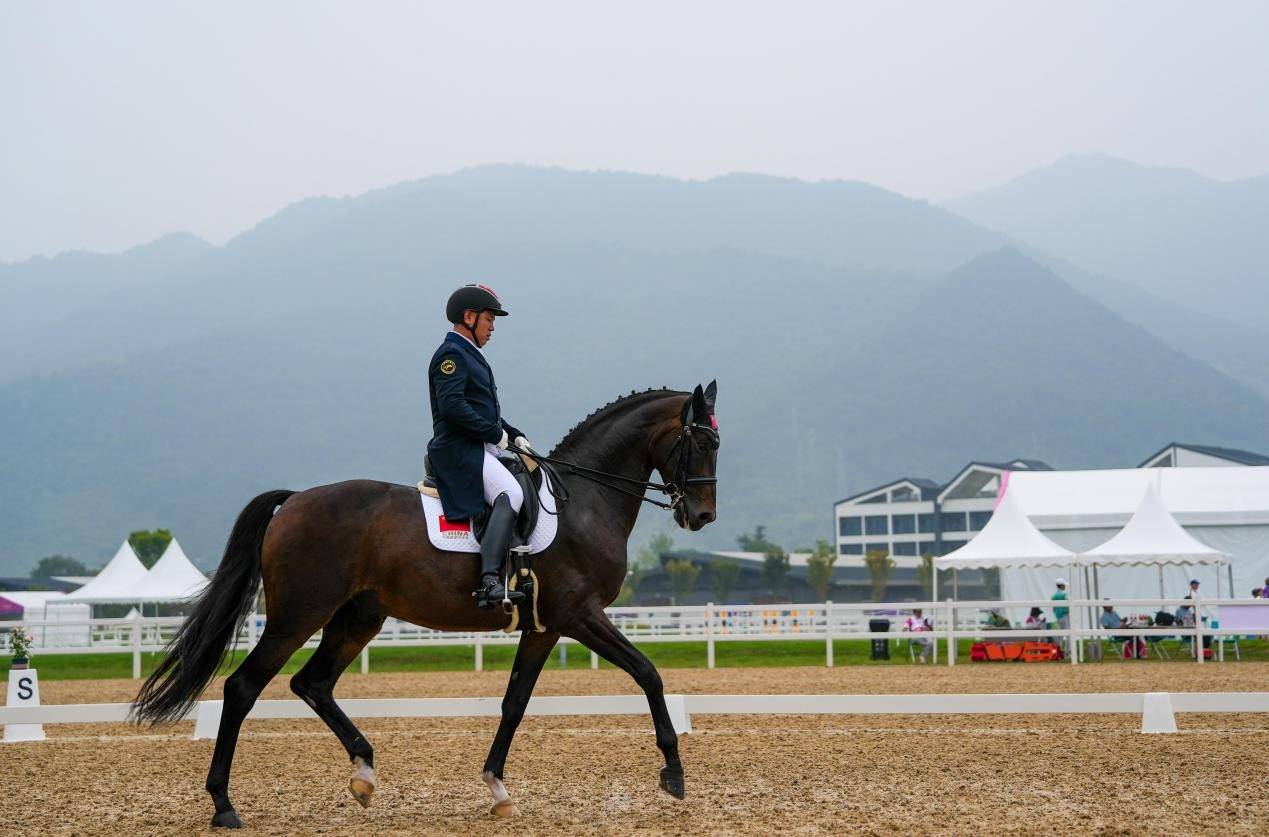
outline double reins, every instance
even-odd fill
[[[552,457],[540,455],[530,450],[519,450],[522,454],[542,463],[561,466],[583,478],[666,510],[673,510],[684,502],[686,488],[696,485],[711,485],[717,483],[717,476],[690,476],[691,442],[693,430],[705,434],[714,450],[718,449],[720,442],[718,433],[711,427],[687,423],[680,432],[667,457],[667,465],[674,457],[675,451],[681,449],[678,475],[683,484],[681,488],[673,481],[663,483],[638,479],[596,469]],[[547,476],[552,484],[550,490],[553,497],[562,502],[568,501],[568,492],[554,472],[548,469]],[[664,494],[670,499],[668,503],[647,496],[643,493],[650,490]],[[607,481],[614,480],[640,486],[641,491],[635,491]],[[557,493],[554,484],[558,484],[562,493]]]

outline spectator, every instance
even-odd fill
[[[1043,610],[1038,607],[1032,607],[1029,615],[1025,621],[1025,627],[1033,629],[1043,630],[1047,628],[1047,621],[1044,616]],[[1038,641],[1044,642],[1048,641],[1048,637],[1037,637]]]
[[[1003,616],[998,608],[990,609],[986,620],[985,627],[992,629],[1010,629],[1012,626],[1009,620]]]
[[[1252,589],[1251,593],[1252,599],[1262,598],[1263,588],[1258,587]]]
[[[1101,627],[1106,630],[1111,630],[1124,627],[1127,622],[1115,610],[1112,605],[1104,605],[1100,620]],[[1112,641],[1125,643],[1125,656],[1140,658],[1144,649],[1144,640],[1140,637],[1118,636],[1111,636]]]
[[[1191,627],[1194,625],[1194,615],[1192,606],[1182,605],[1176,610],[1175,615],[1178,623]],[[1199,580],[1195,579],[1191,579],[1189,583],[1189,592],[1185,595],[1184,599],[1191,599],[1198,596],[1200,584]]]
[[[1193,627],[1194,623],[1193,608],[1188,605],[1180,605],[1174,613],[1176,624],[1186,627]]]
[[[905,620],[905,631],[915,633],[925,632],[933,630],[932,622],[927,618],[923,617],[923,609],[914,607],[912,615]],[[932,650],[934,639],[926,637],[912,637],[909,641],[919,646],[919,663],[925,663],[927,656]]]
[[[1068,629],[1070,625],[1068,607],[1054,606],[1054,615],[1057,625],[1061,629]],[[1057,589],[1052,596],[1051,599],[1055,601],[1063,601],[1067,600],[1067,584],[1065,578],[1058,578],[1055,583]],[[1065,650],[1066,644],[1065,639],[1061,639],[1060,643]],[[1066,653],[1070,653],[1070,649],[1066,649]]]
[[[1124,626],[1124,620],[1118,615],[1113,606],[1108,604],[1103,606],[1103,612],[1100,618],[1101,628],[1109,630]]]

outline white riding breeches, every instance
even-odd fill
[[[523,492],[518,482],[498,459],[499,450],[495,445],[484,444],[484,459],[482,472],[484,496],[487,503],[492,505],[500,494],[506,494],[514,511],[519,512],[523,503]]]

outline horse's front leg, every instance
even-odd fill
[[[580,615],[578,622],[563,633],[576,639],[603,658],[628,673],[646,694],[655,728],[657,745],[664,755],[665,764],[660,773],[660,787],[677,798],[683,799],[685,795],[684,775],[678,751],[677,737],[665,703],[662,679],[653,664],[616,628],[602,611]]]
[[[495,801],[490,813],[502,817],[515,816],[518,811],[508,795],[503,779],[505,763],[514,734],[523,716],[539,675],[546,660],[559,638],[559,633],[549,632],[544,633],[524,632],[521,637],[502,706],[501,721],[484,767],[483,777]]]

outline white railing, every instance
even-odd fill
[[[1140,714],[1142,733],[1177,733],[1175,713],[1269,713],[1269,692],[1179,693],[1091,693],[1065,694],[884,694],[664,695],[665,703],[676,733],[683,734],[692,732],[691,715],[745,715],[749,714],[810,715],[873,714],[889,715],[966,714]],[[340,707],[349,718],[412,718],[497,717],[502,714],[500,697],[469,697],[465,698],[416,698],[340,699]],[[126,723],[133,706],[127,703],[0,707],[0,725]],[[642,695],[590,696],[533,696],[525,714],[567,716],[648,715],[648,702]],[[313,710],[299,700],[261,700],[253,704],[248,719],[317,719]],[[200,701],[181,718],[194,721],[194,740],[216,738],[224,703],[218,700]],[[37,736],[8,737],[4,740],[30,741],[44,738],[42,729]]]
[[[1022,640],[1044,639],[1062,644],[1072,665],[1082,661],[1086,643],[1133,635],[1155,640],[1183,639],[1174,645],[1204,663],[1204,655],[1192,653],[1207,638],[1225,638],[1257,633],[1262,629],[1230,628],[1208,622],[1224,604],[1264,608],[1263,631],[1269,635],[1269,600],[1131,599],[1054,601],[1050,599],[954,602],[950,599],[942,602],[785,604],[720,606],[711,604],[691,606],[613,607],[606,611],[616,626],[635,643],[704,642],[706,667],[714,668],[717,644],[736,641],[805,640],[825,643],[825,665],[833,666],[836,641],[880,639],[905,641],[919,638],[933,640],[932,652],[937,663],[940,643],[948,666],[957,663],[956,642],[963,639]],[[22,626],[36,637],[31,652],[37,656],[100,653],[131,653],[133,678],[140,678],[142,654],[162,651],[182,623],[182,617],[135,617],[130,618],[31,620],[0,624],[0,632]],[[484,646],[516,644],[519,634],[472,632],[441,632],[388,618],[369,648],[448,646],[474,647],[474,668],[482,670]],[[1069,608],[1069,627],[990,629],[982,623],[988,610],[1040,607],[1048,611],[1056,605]],[[1101,628],[1096,620],[1107,603],[1123,614],[1171,612],[1184,605],[1203,615],[1190,625],[1142,628]],[[238,647],[253,648],[267,617],[257,613],[249,617],[237,639]],[[932,630],[912,634],[902,630],[902,619],[918,607],[932,624]],[[879,633],[867,630],[870,618],[890,618],[894,630]],[[369,671],[369,651],[362,650],[361,671]],[[1225,641],[1218,641],[1216,659],[1223,661]],[[321,632],[306,642],[306,647],[316,647]],[[592,668],[598,665],[598,658],[591,653]]]

